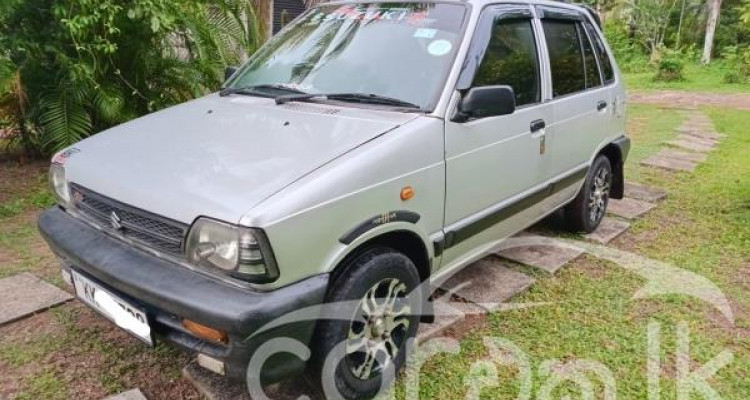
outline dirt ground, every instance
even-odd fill
[[[6,326],[0,326],[0,399],[67,399],[94,400],[137,387],[150,399],[200,399],[201,397],[192,384],[181,376],[180,370],[188,361],[187,356],[165,346],[149,348],[77,301],[73,301]],[[14,205],[0,219],[0,278],[28,271],[66,290],[70,290],[60,279],[57,261],[36,230],[36,221],[44,205],[34,204],[37,194],[46,192],[46,173],[48,161],[29,162],[3,161],[0,165],[0,206]]]
[[[627,93],[629,101],[636,103],[664,105],[679,108],[695,108],[699,106],[718,106],[730,108],[745,109],[750,110],[750,94],[730,94],[708,93],[702,93],[679,91],[674,90],[672,91],[635,91]]]

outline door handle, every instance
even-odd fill
[[[538,119],[533,121],[530,123],[530,133],[534,133],[543,129],[546,127],[546,122],[542,119]]]
[[[597,103],[597,111],[601,111],[605,109],[607,106],[607,102],[602,100]]]
[[[542,119],[538,119],[531,122],[530,124],[531,138],[539,138],[539,153],[544,154],[546,150],[546,135],[544,130],[546,126],[546,122]]]

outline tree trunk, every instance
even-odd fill
[[[680,12],[678,25],[676,37],[675,48],[677,50],[679,50],[681,42],[681,36],[682,26],[684,18],[686,2],[686,0],[682,0],[681,10]]]
[[[720,14],[721,0],[709,0],[709,14],[707,23],[703,53],[701,60],[702,65],[708,64],[711,60],[715,30],[719,19]]]
[[[254,5],[258,18],[260,21],[260,27],[262,31],[263,39],[264,42],[269,39],[272,35],[273,27],[272,20],[273,22],[273,1],[265,0],[253,0]]]

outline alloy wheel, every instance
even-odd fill
[[[592,182],[589,197],[589,218],[592,223],[598,223],[605,213],[610,191],[611,177],[608,168],[600,168],[596,173]]]
[[[389,278],[380,281],[370,288],[361,300],[351,322],[346,344],[346,360],[353,375],[359,379],[366,380],[378,375],[396,358],[407,336],[410,324],[411,309],[407,300],[407,285],[395,278]]]

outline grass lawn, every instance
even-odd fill
[[[683,72],[684,79],[680,81],[670,82],[654,81],[654,71],[627,73],[624,74],[626,86],[629,90],[680,90],[704,92],[737,93],[750,93],[750,83],[728,84],[723,81],[725,73],[731,68],[719,62],[707,66],[703,66],[696,64],[687,64]]]
[[[750,112],[715,109],[706,110],[720,131],[729,135],[720,146],[694,174],[672,173],[640,167],[637,162],[658,149],[658,144],[671,135],[682,117],[679,111],[634,105],[630,110],[629,132],[633,141],[633,152],[626,167],[629,178],[668,189],[668,198],[611,245],[698,273],[714,282],[730,300],[736,319],[736,327],[730,327],[713,307],[692,298],[675,295],[636,300],[632,296],[646,283],[643,279],[614,265],[587,255],[551,278],[536,274],[538,282],[530,291],[516,298],[514,302],[551,302],[550,306],[492,314],[483,326],[462,338],[460,355],[437,355],[422,368],[420,398],[463,398],[467,389],[464,383],[474,362],[489,356],[482,339],[489,337],[506,338],[529,355],[534,372],[533,389],[536,395],[546,379],[538,373],[540,365],[549,360],[593,360],[606,366],[616,378],[617,399],[647,400],[647,326],[651,320],[661,323],[661,399],[676,399],[675,329],[682,321],[689,327],[692,368],[703,365],[726,349],[733,353],[734,360],[709,381],[724,399],[750,399],[750,236],[750,162],[747,157],[750,141],[746,128],[750,123]],[[480,392],[483,399],[515,399],[519,394],[518,368],[496,365],[498,373],[497,384]],[[571,386],[565,385],[553,398],[577,392]],[[601,399],[601,381],[590,375],[598,394]]]
[[[78,302],[73,302],[0,328],[0,399],[37,400],[62,399],[98,399],[132,388],[139,388],[151,399],[198,399],[199,395],[192,385],[181,377],[180,370],[187,362],[187,357],[165,345],[159,345],[154,349],[148,348]],[[39,212],[54,203],[47,184],[47,161],[22,164],[0,161],[0,278],[27,271],[61,287],[66,287],[59,275],[59,268],[56,260],[38,234],[36,220]]]
[[[516,267],[537,278],[537,284],[513,302],[551,302],[549,306],[495,313],[461,338],[459,354],[434,356],[422,367],[420,399],[457,399],[466,396],[465,380],[475,362],[488,356],[483,337],[505,338],[530,356],[534,398],[546,380],[538,371],[545,361],[585,359],[600,362],[616,377],[617,399],[647,399],[646,360],[647,326],[651,320],[661,323],[662,399],[676,398],[675,328],[682,321],[690,328],[692,366],[703,365],[724,350],[731,351],[735,359],[708,382],[726,399],[750,399],[750,180],[750,137],[745,130],[750,124],[750,112],[719,109],[705,109],[720,131],[729,135],[694,174],[676,174],[640,167],[637,162],[657,151],[664,140],[671,137],[684,115],[681,111],[631,105],[628,129],[634,145],[626,168],[628,178],[667,189],[670,196],[611,245],[684,268],[709,278],[729,297],[736,319],[736,327],[729,327],[716,310],[697,300],[675,295],[635,300],[632,295],[646,283],[641,278],[607,262],[586,255],[551,278],[523,266]],[[171,398],[197,398],[196,392],[179,375],[179,369],[187,359],[163,345],[150,350],[76,302],[0,328],[0,399],[97,399],[129,388],[140,387],[150,399]],[[52,200],[43,194],[47,184],[43,168],[22,172],[9,164],[0,166],[0,218],[0,278],[27,270],[62,286],[54,258],[43,244],[35,228],[36,214]],[[483,399],[509,399],[518,397],[519,387],[515,368],[496,364],[498,383],[480,392]],[[28,179],[7,179],[25,173]],[[571,385],[561,390],[576,394]],[[562,398],[559,390],[553,398]],[[398,392],[403,396],[403,383]]]

